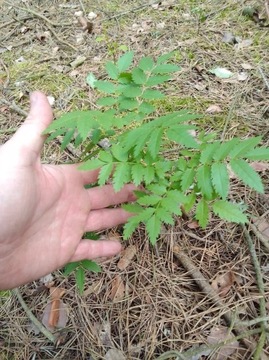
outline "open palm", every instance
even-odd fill
[[[35,279],[63,266],[66,262],[113,255],[120,251],[121,246],[118,242],[109,240],[95,241],[83,240],[82,236],[85,231],[93,231],[111,227],[125,222],[130,214],[119,208],[108,208],[109,206],[133,200],[133,185],[128,185],[116,194],[110,185],[85,190],[84,185],[95,182],[98,175],[98,171],[86,172],[79,171],[76,165],[41,165],[40,154],[44,140],[42,133],[52,119],[52,112],[45,96],[41,93],[36,92],[31,95],[31,108],[28,118],[13,137],[7,143],[0,147],[0,280],[0,288],[4,289],[11,288]]]

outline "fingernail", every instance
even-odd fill
[[[32,105],[35,105],[37,103],[38,99],[38,94],[36,92],[32,92],[34,93],[31,93],[30,97],[30,101]]]

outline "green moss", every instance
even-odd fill
[[[9,291],[0,291],[0,305],[3,305],[11,296],[11,292]]]

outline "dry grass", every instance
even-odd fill
[[[146,2],[117,0],[96,2],[89,0],[67,2],[63,0],[22,2],[13,0],[11,8],[6,1],[1,7],[2,19],[0,26],[0,84],[2,91],[0,101],[0,142],[5,142],[24,119],[1,101],[14,102],[27,111],[29,92],[38,88],[55,97],[55,114],[59,115],[72,109],[94,107],[94,96],[85,83],[85,77],[91,70],[102,77],[105,60],[119,57],[122,44],[134,50],[137,55],[157,55],[176,49],[176,60],[182,67],[181,74],[165,88],[171,99],[162,111],[189,107],[204,114],[210,104],[218,104],[223,111],[219,114],[205,114],[198,124],[201,128],[221,134],[226,138],[261,134],[268,146],[269,91],[259,69],[268,77],[269,71],[268,28],[263,28],[241,14],[245,6],[259,5],[262,17],[265,13],[263,1],[233,1],[219,2],[214,0],[201,2],[188,0],[175,2],[176,5],[155,10],[150,6],[140,6]],[[41,336],[29,331],[29,321],[14,295],[4,295],[0,312],[0,333],[1,359],[103,359],[109,347],[121,349],[128,360],[152,360],[170,350],[184,352],[193,347],[206,343],[210,331],[217,326],[226,326],[223,315],[231,310],[240,321],[255,319],[260,316],[259,299],[256,277],[248,249],[243,239],[242,228],[213,218],[207,231],[189,228],[191,219],[181,219],[173,229],[165,229],[156,248],[151,247],[142,227],[125,245],[135,245],[137,255],[128,267],[120,272],[117,266],[119,256],[103,263],[103,272],[98,275],[88,275],[84,295],[79,297],[72,275],[65,279],[60,271],[54,274],[56,284],[66,289],[64,300],[69,310],[68,326],[61,333],[60,345],[56,347]],[[209,283],[215,278],[232,270],[236,280],[219,306],[201,291],[193,277],[174,256],[173,247],[178,244]],[[259,218],[268,210],[268,195],[256,195],[235,181],[232,186],[231,197],[248,204],[250,213]],[[48,300],[48,292],[36,293],[39,283],[35,282],[20,289],[28,306],[39,319]],[[76,44],[76,37],[82,33],[81,27],[74,22],[74,14],[83,7],[98,14],[93,34],[85,35],[82,44]],[[208,70],[215,66],[223,66],[234,72],[243,71],[242,63],[251,65],[247,81],[218,81]],[[75,159],[70,152],[61,153],[56,142],[45,147],[43,157],[46,162],[61,163]],[[240,38],[253,40],[253,45],[238,50],[232,45],[223,43],[221,39],[225,31],[230,31]],[[238,350],[227,359],[251,359],[250,343],[241,341]],[[110,298],[116,276],[121,276],[125,295],[116,301]],[[262,267],[267,265],[268,253],[253,235],[256,251]],[[36,15],[14,6],[30,8],[45,16],[58,26],[53,26]],[[85,62],[74,71],[69,64],[80,55],[86,56]],[[268,271],[263,270],[266,305],[269,299]],[[259,341],[259,335],[246,336],[253,343]],[[37,38],[46,31],[50,31],[50,36],[42,40]],[[264,345],[264,356],[269,356],[269,343]],[[264,173],[264,180],[268,194],[268,173]],[[244,326],[244,333],[258,326]],[[15,62],[22,56],[26,60],[21,65]],[[217,359],[217,354],[212,354],[208,359]]]

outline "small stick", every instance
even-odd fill
[[[17,6],[17,5],[12,4],[8,2],[6,2],[6,3],[14,8],[16,8],[20,10],[25,11],[45,21],[52,26],[56,27],[59,26],[70,26],[72,25],[71,21],[70,23],[55,23],[50,20],[43,15],[29,8]]]
[[[2,103],[6,105],[12,110],[19,114],[20,115],[24,116],[25,117],[27,116],[27,112],[22,109],[13,102],[14,103],[11,103],[8,101],[4,99],[0,99],[0,103]]]
[[[0,63],[4,69],[6,73],[7,78],[5,82],[3,87],[5,88],[3,89],[7,88],[10,81],[10,76],[9,71],[7,67],[2,59],[0,59]]]
[[[267,0],[265,0],[264,5],[265,5],[265,9],[268,20],[269,18],[269,5]]]
[[[250,223],[249,222],[249,226],[255,235],[260,241],[267,250],[269,250],[269,242],[266,238],[257,228],[254,224]]]
[[[263,79],[265,84],[269,91],[269,84],[268,80],[264,74],[260,66],[258,66],[258,69]]]
[[[262,276],[260,264],[257,256],[254,244],[245,225],[242,225],[245,240],[248,246],[252,261],[255,271],[256,275],[257,285],[259,292],[262,296],[259,301],[260,307],[260,313],[261,317],[266,317],[265,291],[264,284]],[[253,359],[253,360],[257,360],[261,359],[261,356],[263,351],[263,347],[265,343],[266,337],[266,321],[262,321],[260,326],[261,330],[261,335],[254,354]]]
[[[26,313],[28,317],[31,321],[39,330],[47,339],[54,343],[56,343],[56,338],[50,331],[46,329],[38,319],[34,316],[32,312],[28,307],[24,300],[23,299],[18,287],[17,289],[13,289],[12,291],[16,296],[22,307]]]

